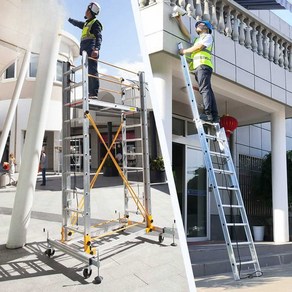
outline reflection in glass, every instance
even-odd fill
[[[206,214],[207,208],[207,202],[206,169],[204,165],[203,156],[201,151],[199,150],[188,148],[187,151],[187,237],[207,237],[207,218]]]

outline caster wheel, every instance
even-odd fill
[[[160,245],[162,242],[163,244],[164,238],[162,234],[161,234],[159,234],[159,239],[158,237]]]
[[[49,258],[55,254],[55,250],[50,248],[46,250],[45,253]]]
[[[86,268],[83,270],[83,275],[84,279],[86,279],[90,277],[92,273],[92,269]]]
[[[101,283],[103,278],[100,276],[96,276],[94,280],[94,284],[100,284]]]

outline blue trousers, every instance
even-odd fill
[[[198,67],[193,71],[194,75],[199,87],[199,91],[203,98],[203,102],[204,106],[205,114],[214,116],[213,117],[213,118],[218,117],[218,113],[217,106],[214,94],[211,85],[211,79],[212,71],[213,71],[211,67],[206,65],[201,65]]]
[[[46,185],[46,168],[42,168],[42,184],[45,185]]]

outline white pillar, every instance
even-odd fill
[[[23,246],[26,242],[27,231],[30,219],[30,215],[32,206],[40,154],[45,128],[50,99],[51,97],[53,82],[56,71],[56,63],[59,49],[60,39],[60,35],[57,35],[57,24],[48,31],[42,32],[45,36],[40,49],[39,62],[37,70],[37,75],[35,85],[35,89],[32,101],[28,123],[27,131],[23,153],[23,157],[19,176],[18,183],[9,231],[8,240],[6,246],[8,248],[18,248]]]
[[[272,141],[272,183],[273,205],[273,230],[274,242],[278,243],[287,242],[289,241],[289,234],[288,211],[288,198],[287,181],[286,146],[286,134],[285,111],[284,106],[281,111],[279,111],[272,113],[271,133]]]
[[[170,60],[168,56],[164,54],[154,54],[151,58],[152,69],[158,101],[159,111],[159,118],[161,118],[167,141],[167,146],[170,159],[172,156],[172,71],[171,64]],[[157,119],[157,115],[155,115],[155,119]]]
[[[23,85],[27,71],[28,70],[31,53],[27,51],[24,56],[24,57],[20,71],[13,94],[9,107],[6,119],[4,125],[2,133],[0,139],[0,161],[1,161],[3,154],[5,146],[13,120],[16,110],[18,102]]]

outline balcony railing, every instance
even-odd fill
[[[260,20],[253,14],[232,0],[170,0],[170,5],[173,6],[177,5],[184,9],[189,17],[191,17],[197,20],[208,20],[219,33],[223,34],[227,37],[251,50],[264,58],[265,58],[291,72],[292,70],[292,44],[291,40],[272,27]],[[139,0],[140,9],[163,1],[159,0]]]

